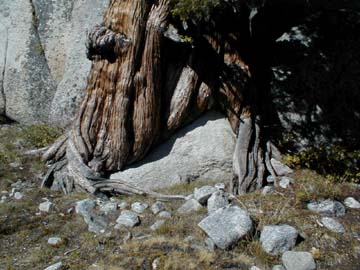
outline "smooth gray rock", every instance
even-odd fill
[[[356,200],[356,199],[352,197],[349,197],[344,200],[344,204],[349,208],[356,209],[360,209],[360,202]]]
[[[298,231],[294,227],[284,224],[282,225],[265,226],[261,233],[260,238],[260,242],[265,252],[272,255],[278,255],[293,248],[295,246],[298,235]]]
[[[295,181],[293,181],[295,180],[289,177],[282,177],[278,184],[279,184],[280,187],[284,189],[288,188],[290,185],[294,184]]]
[[[30,1],[16,0],[11,1],[5,0],[0,0],[0,34],[2,41],[0,59],[0,71],[3,71],[2,86],[2,93],[3,107],[5,102],[5,114],[10,118],[19,122],[28,124],[36,122],[47,121],[49,114],[51,101],[55,93],[56,87],[50,72],[36,26],[36,20],[33,15],[33,7]]]
[[[194,197],[198,202],[202,204],[206,204],[207,200],[209,199],[211,195],[217,191],[218,191],[218,189],[214,187],[210,186],[202,186],[204,187],[196,188],[195,187],[194,193]]]
[[[308,252],[304,252],[286,251],[282,256],[282,262],[286,269],[287,270],[314,270],[316,269],[316,265],[314,260],[312,254]]]
[[[60,244],[64,241],[59,237],[52,237],[48,239],[48,244],[52,245],[56,245],[55,246]]]
[[[323,201],[317,202],[308,203],[307,208],[311,211],[328,216],[344,216],[346,211],[344,205],[337,201],[332,200],[328,199]]]
[[[52,265],[51,265],[44,269],[45,270],[57,270],[61,269],[62,265],[63,265],[62,262],[57,262],[59,263],[56,263]]]
[[[214,112],[208,112],[191,124],[185,127],[177,132],[165,142],[154,149],[144,160],[133,165],[118,173],[111,175],[112,179],[120,178],[130,183],[149,189],[154,190],[174,185],[183,182],[190,177],[194,180],[199,179],[206,181],[231,181],[232,177],[232,162],[233,150],[235,146],[235,136],[228,121],[220,113]]]
[[[224,191],[223,190],[219,190],[217,191],[211,195],[207,202],[207,206],[208,212],[209,214],[219,209],[220,208],[227,206],[229,203]]]
[[[131,206],[132,211],[133,211],[140,214],[144,212],[149,206],[147,203],[138,202],[134,202]]]
[[[166,209],[166,205],[162,202],[158,201],[156,202],[151,206],[151,210],[155,215],[165,210]]]
[[[140,223],[140,219],[139,219],[138,215],[133,212],[128,210],[125,210],[121,212],[121,214],[116,221],[117,224],[120,225],[131,228],[134,227]]]
[[[50,64],[52,72],[58,83],[56,92],[51,104],[50,119],[55,123],[62,126],[68,124],[75,115],[85,92],[88,74],[91,68],[91,62],[86,57],[86,49],[85,45],[86,33],[96,25],[102,22],[103,15],[109,3],[109,0],[74,0],[66,1],[53,1],[54,5],[59,7],[60,11],[53,12],[54,15],[49,20],[43,19],[48,30],[42,36],[47,44],[53,44],[46,52],[47,55],[54,55]],[[60,21],[65,21],[62,18],[58,19],[55,17],[61,17],[65,13],[67,24],[59,24]],[[57,57],[60,59],[61,64],[60,68],[56,69]],[[60,37],[60,44],[56,44],[59,35]],[[48,3],[50,1],[42,0],[40,1]],[[58,32],[57,28],[61,28]]]
[[[21,200],[23,198],[23,194],[20,192],[15,192],[14,195],[14,199],[19,200]]]
[[[218,183],[213,186],[219,190],[221,190],[225,191],[225,189],[226,185],[223,183]]]
[[[121,209],[123,209],[127,208],[128,204],[125,200],[124,202],[122,202],[117,206]]]
[[[291,169],[287,166],[281,162],[273,158],[270,161],[273,168],[277,176],[285,176],[292,173],[294,171]]]
[[[269,175],[269,177],[268,175],[266,179],[267,183],[272,183],[276,182],[276,177],[275,177],[271,175]]]
[[[280,265],[277,265],[273,266],[272,270],[286,270],[284,266]]]
[[[248,234],[253,228],[253,224],[248,212],[242,209],[237,206],[228,206],[230,207],[221,208],[216,211],[201,221],[198,225],[214,242],[216,246],[222,249],[226,249]]]
[[[265,186],[262,191],[262,195],[270,194],[275,192],[276,191],[274,187],[272,186]]]
[[[158,216],[158,217],[168,219],[172,217],[171,213],[167,211],[163,211],[159,213]]]
[[[104,214],[108,214],[108,213],[116,211],[118,206],[116,202],[107,202],[100,205],[100,211],[106,213]]]
[[[325,227],[331,231],[338,233],[345,233],[345,229],[341,223],[340,223],[336,220],[332,218],[328,217],[323,217],[321,220],[321,222]]]
[[[165,221],[163,220],[159,220],[157,221],[152,225],[150,227],[151,230],[154,231],[158,230],[160,227],[164,225]]]
[[[197,200],[193,199],[189,199],[191,200],[187,200],[180,208],[178,208],[177,212],[181,214],[184,214],[189,213],[194,211],[198,211],[203,208],[202,207],[202,206]]]
[[[45,201],[45,202],[40,203],[38,208],[40,208],[38,209],[42,212],[49,212],[54,209],[54,205],[53,203],[49,201]]]
[[[90,232],[97,233],[103,233],[107,227],[107,223],[106,219],[102,216],[97,215],[94,211],[95,205],[96,207],[96,203],[94,200],[88,199],[84,199],[86,200],[79,201],[76,203],[75,210],[76,213],[82,215],[86,224],[88,225],[88,229]]]

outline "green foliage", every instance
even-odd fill
[[[323,175],[329,180],[338,181],[342,181],[359,182],[360,178],[360,150],[351,151],[339,145],[335,145],[330,147],[321,146],[319,147],[313,147],[294,155],[289,155],[285,156],[284,161],[288,166],[306,168],[314,170]]]
[[[36,147],[44,147],[49,145],[55,141],[60,135],[61,134],[60,130],[56,128],[50,127],[44,124],[39,124],[41,125],[35,125],[29,126],[24,129],[23,136],[25,140]]]
[[[197,20],[208,20],[213,10],[219,6],[220,4],[220,0],[172,0],[173,7],[172,12],[173,15],[178,16],[183,20],[186,20],[191,18]]]

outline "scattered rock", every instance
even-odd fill
[[[62,265],[63,265],[62,262],[58,262],[58,263],[52,265],[47,267],[48,268],[43,269],[46,270],[57,270],[61,269]]]
[[[288,167],[281,162],[273,158],[272,158],[270,162],[277,176],[285,176],[292,173],[294,171]]]
[[[212,194],[208,200],[207,205],[208,212],[211,213],[219,209],[220,208],[227,206],[229,203],[227,198],[223,190],[219,190]]]
[[[162,211],[164,211],[166,207],[164,203],[159,201],[155,202],[151,207],[151,210],[155,215],[161,212]]]
[[[188,243],[193,241],[194,239],[194,237],[190,235],[188,236],[185,238],[184,237],[184,242]]]
[[[345,233],[345,229],[341,223],[340,223],[336,220],[332,218],[328,217],[323,217],[321,220],[321,222],[325,227],[331,231],[338,233]]]
[[[19,200],[21,200],[23,198],[23,194],[20,192],[15,192],[14,195],[14,199]]]
[[[53,245],[51,246],[55,246],[61,244],[63,242],[61,238],[59,237],[52,237],[48,239],[48,244]]]
[[[304,252],[286,251],[282,256],[282,262],[286,269],[287,270],[312,270],[316,269],[316,265],[312,255],[308,252]]]
[[[262,270],[260,268],[256,266],[252,266],[249,270]]]
[[[288,188],[290,185],[294,183],[294,180],[292,178],[288,177],[282,177],[280,181],[279,182],[279,186],[284,189]]]
[[[158,266],[160,258],[158,256],[157,259],[156,257],[152,263],[152,268],[153,270],[157,270],[158,268]]]
[[[269,177],[268,175],[266,179],[267,183],[275,183],[276,181],[276,177],[275,177],[271,175],[269,175]]]
[[[45,201],[45,202],[40,203],[38,208],[40,208],[38,209],[42,212],[49,212],[53,210],[54,209],[54,205],[53,203],[49,201]]]
[[[131,209],[135,212],[140,214],[144,212],[149,206],[148,204],[140,202],[136,202],[131,205]]]
[[[265,186],[262,191],[262,195],[271,194],[275,192],[275,188],[272,186]]]
[[[295,246],[298,235],[298,231],[294,227],[284,224],[282,225],[265,226],[261,233],[260,240],[261,245],[265,252],[272,255],[278,255],[293,248]]]
[[[284,266],[280,265],[277,265],[273,266],[272,270],[286,270]]]
[[[200,203],[204,205],[212,194],[216,192],[218,189],[214,187],[210,186],[204,186],[200,188],[195,188],[194,192],[194,196],[196,200]]]
[[[159,220],[155,222],[150,228],[152,231],[156,231],[157,230],[162,226],[164,225],[165,221],[163,220]]]
[[[122,202],[118,205],[119,209],[123,210],[123,209],[127,208],[128,204],[125,200],[124,202]]]
[[[194,199],[191,199],[187,201],[176,211],[181,214],[189,213],[195,211],[199,211],[202,207],[202,206],[198,201]]]
[[[216,246],[214,242],[211,238],[210,239],[209,237],[205,239],[205,244],[208,250],[211,251],[215,251]]]
[[[307,207],[310,210],[314,212],[328,216],[341,216],[345,215],[345,210],[346,212],[344,205],[337,201],[331,200],[328,200],[330,199],[319,202],[313,202],[308,204]]]
[[[128,210],[125,210],[121,212],[121,214],[116,221],[117,224],[120,225],[131,228],[134,227],[140,223],[140,219],[139,219],[138,215],[133,212]]]
[[[86,199],[76,203],[75,209],[76,213],[82,215],[86,224],[88,225],[88,230],[91,232],[98,233],[104,233],[107,226],[107,223],[104,217],[96,215],[94,211],[93,211],[96,205],[95,201],[90,199]]]
[[[202,220],[198,225],[214,242],[216,246],[222,249],[226,249],[228,248],[250,232],[253,228],[253,224],[248,212],[242,209],[237,206],[228,206],[230,207],[221,208],[214,212],[209,216]]]
[[[159,213],[158,216],[158,217],[163,218],[164,218],[168,219],[172,217],[171,213],[167,211],[163,211]]]
[[[347,197],[349,198],[346,198],[344,202],[347,207],[354,209],[360,209],[360,202],[356,200],[356,199],[352,197]]]
[[[225,187],[226,187],[224,183],[217,183],[217,185],[216,183],[214,187],[218,189],[218,190],[222,190],[225,191]]]
[[[15,169],[21,166],[20,165],[18,162],[13,162],[9,164],[10,167]]]
[[[106,213],[104,214],[108,214],[108,213],[116,211],[118,206],[116,202],[107,202],[103,204],[100,207],[100,211]]]

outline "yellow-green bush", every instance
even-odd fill
[[[220,4],[220,0],[172,0],[173,7],[172,12],[173,15],[178,16],[183,20],[188,20],[186,19],[192,18],[197,20],[201,20],[203,19],[207,20],[211,14],[214,8],[218,7]]]
[[[341,181],[360,182],[360,150],[349,150],[339,145],[334,145],[332,146],[328,146],[312,147],[297,154],[293,155],[286,155],[284,158],[284,162],[291,167],[304,168],[312,169],[325,176],[330,180],[337,181]]]

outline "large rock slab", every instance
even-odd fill
[[[111,175],[111,179],[119,178],[132,184],[136,184],[142,187],[153,189],[164,188],[191,179],[200,179],[206,181],[215,181],[220,179],[223,181],[230,181],[232,178],[232,157],[235,144],[235,136],[231,129],[229,122],[220,114],[216,112],[208,112],[203,116],[173,135],[170,139],[156,148],[142,161],[120,172]]]
[[[110,0],[60,0],[56,1],[38,0],[29,1],[17,0],[12,1],[0,0],[0,114],[4,114],[12,119],[25,124],[50,121],[64,126],[69,123],[75,114],[83,95],[88,74],[91,67],[91,61],[87,60],[85,43],[86,31],[102,21],[103,14]]]
[[[253,223],[247,211],[242,209],[237,206],[230,206],[219,209],[201,221],[198,225],[214,242],[216,246],[222,249],[226,249],[234,244],[243,237],[247,235],[253,228]]]
[[[318,202],[312,202],[307,205],[307,208],[312,211],[327,216],[341,216],[345,215],[346,209],[345,211],[345,206],[341,203],[337,201],[331,200],[328,200],[330,199]]]
[[[15,0],[11,1],[5,0],[0,0],[0,34],[2,41],[2,51],[0,64],[0,68],[3,72],[2,95],[2,105],[5,100],[5,114],[12,119],[24,123],[28,123],[44,121],[48,119],[51,101],[55,93],[56,87],[52,78],[44,53],[43,47],[39,38],[36,26],[36,19],[33,14],[33,8],[31,1]]]

